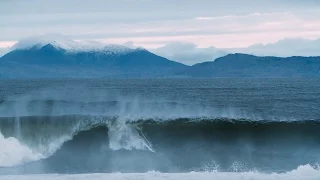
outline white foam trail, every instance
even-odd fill
[[[5,138],[0,131],[0,167],[11,167],[15,166],[22,165],[29,162],[36,161],[47,158],[53,155],[56,151],[60,149],[65,142],[70,140],[73,138],[74,134],[81,130],[79,125],[75,125],[71,131],[63,134],[58,134],[58,136],[51,139],[47,142],[43,141],[43,137],[39,137],[38,136],[39,140],[37,144],[29,144],[19,141],[19,136],[18,138],[12,137]],[[18,129],[17,133],[20,135],[20,129]]]
[[[320,172],[319,168],[308,165],[300,166],[295,170],[284,173],[273,173],[269,174],[257,172],[231,172],[233,173],[225,172],[201,172],[179,173],[161,173],[157,172],[139,173],[130,173],[96,174],[85,174],[63,175],[56,174],[34,175],[0,176],[0,180],[26,180],[30,179],[35,180],[44,180],[42,179],[51,180],[75,180],[73,179],[82,180],[98,180],[102,179],[123,180],[181,180],[187,179],[190,180],[210,180],[214,179],[223,180],[316,180],[320,179]]]
[[[131,150],[135,149],[140,150],[148,150],[152,152],[154,152],[154,148],[153,150],[151,143],[143,136],[143,134],[138,132],[139,128],[134,125],[130,124],[126,124],[126,122],[121,120],[117,120],[117,121],[109,123],[108,124],[109,132],[108,130],[109,141],[109,145],[110,149],[114,150],[118,150],[122,149]]]
[[[41,153],[35,152],[30,148],[21,143],[20,142],[19,140],[13,137],[6,138],[0,133],[0,167],[8,167],[20,165],[24,163],[25,163],[42,159],[44,157]]]

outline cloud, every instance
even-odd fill
[[[210,17],[197,17],[194,19],[199,20],[216,20],[221,19],[219,20],[223,19],[221,20],[228,19],[234,19],[247,18],[251,16],[253,17],[258,16],[263,16],[276,15],[280,13],[249,13],[251,14],[233,15],[220,16]],[[281,14],[291,14],[288,12],[281,12]]]
[[[191,65],[202,62],[207,61],[212,61],[219,57],[223,56],[229,53],[242,53],[251,54],[259,56],[276,56],[280,57],[301,56],[320,56],[320,39],[310,40],[312,39],[294,38],[287,38],[278,41],[274,43],[266,44],[255,44],[251,46],[243,48],[219,49],[212,46],[205,48],[198,48],[195,44],[183,42],[179,42],[171,43],[162,47],[156,49],[152,49],[151,51],[161,56],[184,63]]]
[[[68,49],[73,46],[77,46],[77,42],[66,36],[59,34],[44,34],[46,35],[36,36],[30,37],[19,40],[13,47],[13,49],[27,49],[32,47],[36,45],[38,46],[42,46],[46,45],[50,43],[51,44],[59,45],[59,47],[66,49]]]
[[[10,51],[10,49],[8,48],[0,48],[0,57],[1,57]]]
[[[166,45],[156,49],[151,49],[150,51],[158,55],[183,63],[190,65],[192,65],[196,63],[207,61],[212,61],[219,57],[226,55],[227,53],[226,51],[220,50],[212,46],[207,48],[201,48],[196,46],[195,44],[183,42],[173,42],[175,43],[170,43]]]
[[[9,48],[13,46],[16,42],[17,41],[0,41],[0,48]]]
[[[15,41],[19,39],[53,32],[67,35],[76,40],[96,40],[111,43],[124,43],[132,40],[137,46],[153,48],[178,41],[190,42],[200,47],[207,47],[211,45],[220,48],[229,48],[244,47],[258,43],[274,43],[280,39],[297,37],[304,38],[320,38],[320,22],[319,18],[320,12],[316,1],[309,0],[301,1],[296,0],[292,1],[262,0],[258,1],[248,0],[227,0],[223,1],[213,0],[185,0],[183,4],[178,0],[165,1],[142,0],[133,1],[129,0],[95,0],[91,1],[77,0],[61,1],[63,0],[49,1],[36,0],[24,1],[0,1],[0,14],[2,18],[0,22],[0,41]]]
[[[212,45],[221,48],[244,47],[258,43],[270,43],[275,42],[280,39],[291,37],[312,38],[320,37],[320,21],[316,19],[302,17],[289,12],[283,12],[279,13],[256,13],[237,15],[219,16],[207,18],[204,20],[198,20],[195,18],[172,20],[151,21],[135,23],[116,23],[103,20],[97,22],[97,19],[111,18],[108,14],[98,13],[99,16],[92,15],[91,19],[84,14],[75,14],[68,19],[65,15],[48,17],[43,19],[44,23],[40,19],[46,16],[41,16],[31,15],[35,18],[28,18],[28,21],[38,18],[40,22],[29,22],[30,25],[21,23],[19,17],[16,23],[12,22],[0,28],[1,37],[0,41],[13,41],[18,37],[23,38],[53,32],[65,34],[75,39],[80,40],[87,39],[96,40],[111,41],[108,43],[124,43],[130,41],[134,42],[140,46],[147,46],[151,44],[163,45],[171,42],[182,41],[191,42],[201,47],[206,47]],[[10,24],[19,24],[16,26],[8,25]],[[60,24],[53,25],[58,22]]]
[[[44,34],[44,35],[25,38],[17,42],[12,48],[13,49],[27,49],[31,48],[35,46],[38,47],[42,47],[48,44],[70,51],[96,51],[105,50],[105,47],[106,48],[129,49],[124,45],[107,44],[96,41],[88,40],[74,40],[67,36],[59,34]],[[127,44],[125,45],[131,45],[129,44],[131,43]]]
[[[266,45],[261,44],[257,44],[250,46],[247,48],[233,49],[231,49],[228,51],[245,53],[261,56],[277,56],[281,57],[298,56],[320,56],[320,39],[310,40],[311,39],[293,38],[288,38],[279,41],[275,43],[265,44]]]
[[[136,48],[136,46],[133,41],[128,41],[127,43],[126,41],[123,45],[127,47],[132,49]]]

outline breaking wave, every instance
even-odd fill
[[[111,172],[115,171],[128,172],[142,172],[153,170],[168,172],[206,171],[214,167],[223,171],[247,171],[256,169],[271,172],[275,169],[279,171],[288,171],[302,164],[316,164],[320,159],[318,152],[320,145],[320,121],[316,120],[290,121],[280,121],[219,118],[204,118],[146,119],[123,119],[118,117],[102,116],[65,115],[61,116],[28,116],[17,119],[8,117],[0,119],[0,127],[1,131],[0,142],[1,146],[8,148],[0,150],[0,167],[7,167],[27,164],[31,167],[33,161],[38,161],[55,167],[48,172],[63,172],[62,166],[76,167],[75,172],[99,170],[99,172]],[[89,163],[94,159],[94,164]],[[134,165],[129,165],[131,161]],[[184,151],[180,152],[182,147]]]

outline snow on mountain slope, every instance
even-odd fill
[[[109,54],[125,54],[131,52],[135,50],[124,46],[118,45],[108,44],[104,44],[99,42],[93,41],[76,41],[66,36],[58,34],[47,34],[45,35],[39,36],[22,39],[13,46],[13,49],[19,49],[17,50],[36,48],[40,49],[46,45],[50,44],[58,49],[63,49],[67,51],[68,52],[103,52]]]

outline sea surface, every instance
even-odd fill
[[[12,180],[19,179],[125,179],[238,179],[244,180],[287,179],[319,180],[320,174],[320,79],[272,78],[268,79],[252,78],[218,78],[216,79],[118,79],[114,80],[102,79],[32,80],[0,80],[0,179]]]

